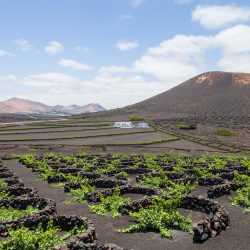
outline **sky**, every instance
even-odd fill
[[[49,105],[69,105],[73,104],[84,105],[90,103],[99,103],[108,109],[121,107],[135,103],[165,91],[198,74],[209,71],[250,72],[250,5],[249,0],[230,1],[222,0],[206,0],[202,1],[192,0],[0,0],[0,101],[13,97],[17,97],[42,102]]]

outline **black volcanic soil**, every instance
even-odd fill
[[[160,144],[156,144],[152,145],[152,147],[156,147],[160,146],[165,147],[163,146],[168,147],[176,150],[180,149],[183,149],[197,151],[208,151],[213,152],[211,151],[217,152],[221,152],[221,150],[212,148],[208,146],[198,144],[198,143],[191,142],[186,140],[180,139],[180,140],[168,142],[165,142]]]
[[[35,145],[45,144],[46,145],[70,145],[95,144],[99,144],[126,143],[134,143],[149,142],[164,139],[172,137],[170,136],[160,132],[150,132],[150,131],[146,133],[125,134],[121,135],[101,136],[89,138],[76,138],[49,140],[36,140],[32,141],[32,140],[19,141],[14,139],[11,141],[2,141],[2,144]],[[53,134],[50,136],[53,137]]]
[[[225,149],[218,149],[186,140],[171,141],[162,143],[157,143],[146,145],[132,145],[135,143],[144,143],[175,137],[177,136],[157,131],[151,133],[152,129],[139,129],[135,128],[131,129],[122,129],[112,128],[104,129],[103,124],[113,125],[113,122],[107,120],[90,122],[79,119],[66,118],[54,121],[28,122],[21,125],[12,124],[0,126],[0,143],[1,155],[15,153],[25,151],[29,151],[29,147],[35,148],[43,152],[49,151],[61,153],[73,153],[85,150],[95,152],[122,152],[126,153],[137,152],[153,152],[151,153],[163,152],[170,149],[180,152],[190,152],[194,153],[209,152],[225,152]],[[87,138],[69,138],[76,136],[88,136],[106,134],[104,135],[109,135],[115,133],[121,133],[121,135],[102,136]],[[85,144],[92,145],[92,147],[80,146]],[[95,144],[103,144],[100,146],[95,146]],[[82,128],[88,130],[79,131]],[[58,130],[65,130],[60,132],[55,132]],[[51,138],[57,138],[59,139],[49,140]],[[115,146],[111,146],[108,144],[116,144]],[[129,144],[125,146],[117,144]],[[135,132],[147,132],[145,133],[134,133]],[[171,125],[167,119],[166,123]],[[62,127],[52,127],[59,125]],[[63,139],[66,135],[68,139]],[[94,128],[94,130],[87,129],[89,128]],[[124,134],[133,132],[133,134]]]
[[[152,131],[152,129],[145,130],[141,129],[131,128],[133,129],[122,129],[112,128],[110,129],[100,129],[96,130],[76,131],[68,131],[70,132],[65,131],[61,132],[43,133],[20,134],[16,134],[0,135],[0,140],[4,140],[27,139],[42,139],[42,140],[46,139],[57,138],[69,137],[90,136],[103,135],[119,133],[128,133],[133,132],[148,131]],[[33,130],[29,130],[28,132],[33,132]]]
[[[153,123],[162,128],[186,135],[210,141],[210,142],[226,144],[232,145],[241,148],[250,149],[250,118],[244,117],[238,117],[234,120],[233,118],[229,119],[226,117],[209,117],[205,116],[205,117],[199,116],[201,117],[193,117],[166,119],[157,119],[152,121]],[[196,124],[196,130],[191,130],[177,129],[176,126],[178,124]],[[222,136],[216,135],[216,132],[220,130],[226,130],[231,132],[234,134],[231,136]]]
[[[151,249],[164,250],[168,249],[175,250],[181,250],[179,249],[190,250],[192,249],[197,250],[212,250],[216,249],[221,250],[244,250],[249,249],[250,239],[249,235],[250,215],[245,214],[241,208],[232,206],[226,197],[219,198],[218,201],[225,207],[229,214],[231,221],[231,227],[220,235],[207,241],[203,244],[193,244],[191,235],[184,233],[178,231],[174,232],[174,236],[172,240],[161,238],[159,234],[153,233],[143,233],[123,234],[116,231],[117,229],[131,224],[130,217],[128,216],[123,216],[118,219],[114,219],[109,216],[101,217],[91,214],[87,206],[85,205],[75,204],[67,205],[63,202],[69,198],[61,188],[53,188],[45,182],[37,180],[38,175],[28,170],[26,167],[22,166],[14,160],[7,161],[7,167],[16,173],[26,186],[35,187],[38,191],[39,196],[53,199],[57,204],[57,212],[63,214],[72,214],[86,216],[94,221],[96,228],[98,240],[102,243],[108,243],[112,242],[124,247],[137,250],[153,250]],[[200,217],[202,214],[193,214],[193,217]],[[203,193],[203,190],[195,191]]]

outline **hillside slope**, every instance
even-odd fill
[[[250,74],[244,73],[209,72],[195,77],[163,93],[141,102],[124,108],[119,110],[126,113],[149,114],[157,116],[177,117],[188,116],[225,116],[232,117],[243,116],[250,117]]]

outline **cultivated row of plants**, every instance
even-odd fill
[[[18,204],[23,199],[27,200],[28,198],[23,196],[11,195],[7,188],[14,188],[16,189],[21,188],[18,183],[14,186],[5,180],[13,178],[14,174],[10,174],[11,172],[4,167],[2,162],[0,162],[0,166],[2,170],[0,174],[8,173],[8,176],[13,176],[6,178],[0,178],[0,200],[1,204],[0,209],[0,226],[1,236],[4,237],[8,236],[8,238],[0,238],[0,249],[3,250],[47,250],[57,246],[63,243],[72,236],[79,235],[83,234],[86,230],[86,226],[76,226],[70,230],[66,231],[62,230],[58,225],[56,225],[52,219],[47,222],[49,223],[39,223],[39,225],[30,227],[26,226],[17,227],[20,219],[25,220],[32,220],[34,214],[38,212],[41,208],[35,205],[29,205],[21,209]],[[5,227],[6,221],[9,227],[8,231],[4,233],[2,231]],[[27,161],[32,162],[33,157],[27,157]],[[11,226],[13,223],[14,227]],[[36,219],[38,218],[36,215]],[[10,204],[12,205],[5,205]]]
[[[42,250],[47,250],[57,246],[61,244],[70,237],[75,235],[79,235],[85,232],[86,230],[85,226],[79,227],[75,227],[71,230],[62,234],[60,228],[56,227],[51,219],[44,228],[41,223],[36,229],[32,230],[26,227],[22,227],[17,230],[10,229],[8,233],[9,233],[10,239],[5,240],[0,243],[0,249],[3,250]]]
[[[140,155],[132,154],[134,155],[115,154],[107,159],[103,156],[89,156],[83,153],[83,154],[76,156],[71,155],[65,156],[50,154],[45,155],[43,161],[37,161],[35,155],[27,155],[23,157],[25,165],[37,164],[37,169],[41,171],[42,178],[46,179],[50,176],[57,175],[64,176],[65,181],[73,182],[77,182],[81,180],[81,177],[69,174],[66,175],[59,173],[54,169],[50,167],[46,160],[52,160],[59,164],[63,162],[74,168],[80,168],[84,171],[92,171],[101,174],[106,174],[113,170],[121,168],[125,165],[128,165],[133,168],[138,168],[142,166],[150,169],[160,175],[153,177],[154,176],[144,177],[140,182],[140,184],[157,188],[164,187],[169,181],[163,169],[165,165],[170,164],[174,165],[171,171],[181,173],[191,169],[193,170],[193,175],[202,178],[218,178],[220,172],[223,172],[227,168],[235,164],[246,168],[246,174],[240,174],[243,176],[247,176],[247,174],[250,170],[250,162],[249,158],[237,156],[232,156],[204,155],[195,157],[187,155],[177,155],[173,156],[169,155],[158,155],[150,154]],[[127,179],[128,175],[126,172],[122,171],[114,175],[117,179]],[[248,183],[248,179],[242,181]]]
[[[179,229],[188,232],[192,232],[192,222],[190,217],[184,216],[178,210],[179,205],[182,198],[193,191],[197,186],[197,180],[206,179],[220,179],[220,173],[233,173],[234,177],[233,181],[243,183],[243,187],[237,190],[235,198],[231,198],[232,204],[244,207],[248,212],[250,201],[249,195],[250,183],[249,179],[250,167],[250,159],[246,157],[236,156],[203,155],[199,156],[182,155],[150,154],[139,155],[137,154],[89,155],[84,153],[76,155],[62,155],[50,153],[42,156],[38,156],[34,154],[19,156],[19,158],[23,164],[39,172],[42,179],[47,180],[52,176],[56,176],[62,179],[56,186],[64,186],[67,182],[81,184],[76,188],[72,188],[70,191],[72,198],[71,202],[85,203],[89,194],[95,192],[96,188],[89,179],[84,177],[80,174],[62,173],[61,169],[69,168],[72,169],[78,169],[83,172],[95,173],[104,176],[123,180],[127,180],[130,176],[126,169],[143,169],[150,171],[145,175],[138,179],[138,184],[144,187],[152,188],[159,191],[159,195],[155,197],[152,204],[147,207],[142,207],[136,212],[129,212],[130,216],[134,218],[137,223],[127,228],[120,229],[121,232],[142,232],[154,230],[161,233],[163,237],[172,237],[172,229]],[[103,216],[109,213],[114,217],[119,216],[123,207],[131,203],[131,199],[122,197],[118,186],[115,190],[110,196],[103,196],[100,192],[100,202],[96,204],[89,204],[91,211],[99,215]],[[168,174],[196,177],[196,181],[190,182],[176,182],[169,177]],[[114,174],[110,174],[113,170]]]

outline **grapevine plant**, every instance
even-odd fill
[[[250,161],[248,157],[234,156],[222,156],[207,154],[196,156],[192,156],[184,154],[175,155],[167,154],[145,154],[141,155],[137,154],[114,154],[107,157],[100,155],[89,155],[85,154],[77,155],[62,155],[50,153],[40,158],[33,154],[27,155],[21,157],[23,163],[28,166],[38,170],[43,180],[47,180],[51,176],[55,176],[62,177],[62,181],[55,186],[63,186],[65,182],[80,183],[80,187],[76,189],[71,189],[69,194],[73,197],[70,202],[86,203],[88,194],[95,191],[95,187],[90,184],[89,180],[82,177],[82,174],[63,174],[50,166],[51,161],[61,164],[66,164],[69,168],[78,169],[82,171],[97,173],[103,175],[109,175],[110,171],[117,170],[122,171],[114,175],[118,179],[128,179],[128,174],[121,169],[128,166],[132,168],[143,168],[147,169],[149,173],[139,180],[140,185],[160,190],[160,194],[155,200],[152,205],[146,208],[142,208],[137,212],[131,212],[130,215],[136,220],[136,224],[120,230],[122,232],[140,232],[153,231],[160,232],[163,237],[172,237],[172,230],[178,228],[187,232],[192,232],[191,218],[182,216],[178,210],[180,200],[191,192],[196,188],[197,184],[185,183],[177,184],[169,180],[166,173],[169,171],[183,173],[190,175],[199,181],[206,178],[219,178],[220,174],[226,168],[232,164],[239,164],[245,167],[246,171],[250,171]],[[109,213],[114,217],[118,216],[120,211],[121,207],[132,201],[129,198],[125,199],[121,196],[118,188],[111,196],[105,197],[101,196],[100,204],[90,205],[90,208],[93,213],[103,216]],[[236,196],[231,199],[233,205],[242,206],[250,213],[250,177],[246,174],[239,174],[237,170],[234,173],[234,181],[239,182],[245,185],[236,191]],[[7,185],[4,180],[0,179],[0,187]],[[6,192],[0,194],[0,198],[9,196]]]
[[[196,184],[184,183],[178,184],[171,182],[162,193],[164,196],[173,197],[173,198],[168,199],[158,196],[154,201],[152,205],[148,208],[143,208],[138,211],[140,212],[133,212],[129,214],[137,221],[137,224],[130,226],[131,227],[121,229],[120,232],[142,232],[153,231],[160,232],[163,237],[172,238],[172,229],[178,224],[178,228],[186,232],[192,233],[192,221],[190,217],[182,216],[177,209],[179,205],[181,198],[193,191],[195,188]]]
[[[233,205],[240,206],[244,207],[246,212],[249,213],[250,213],[250,178],[248,175],[240,174],[235,174],[234,180],[237,182],[245,183],[245,186],[244,186],[236,191],[236,197],[231,197],[229,198],[232,202]]]
[[[197,183],[192,184],[189,182],[185,184],[183,182],[179,184],[177,184],[173,182],[170,181],[169,184],[163,192],[163,194],[168,195],[166,196],[176,197],[178,199],[182,198],[190,193],[196,189]]]
[[[92,186],[90,184],[88,179],[83,179],[81,183],[81,184],[80,188],[75,189],[71,189],[70,192],[70,196],[71,194],[72,198],[69,203],[74,202],[85,203],[86,201],[86,196],[90,193],[94,192],[95,188]]]
[[[0,199],[10,199],[14,197],[8,192],[9,191],[4,190],[0,191]]]
[[[93,212],[98,215],[104,216],[105,215],[106,215],[109,211],[112,216],[112,217],[116,217],[120,215],[119,210],[121,207],[131,202],[131,200],[130,198],[126,198],[126,199],[121,197],[119,189],[115,189],[114,194],[110,196],[105,197],[101,196],[101,200],[100,204],[95,205],[91,205],[89,206],[92,212]]]
[[[4,179],[0,178],[0,188],[6,188],[7,186],[7,184]]]
[[[152,176],[152,175],[144,177],[140,180],[140,183],[148,187],[157,188],[163,188],[168,182],[169,181],[164,172],[162,174],[162,172],[158,175],[160,176]]]
[[[41,224],[34,230],[30,230],[28,227],[23,227],[17,230],[10,229],[9,231],[10,239],[0,242],[0,250],[39,250],[47,250],[61,244],[72,235],[79,235],[86,231],[86,229],[84,226],[80,227],[76,227],[71,230],[72,231],[66,232],[62,235],[59,235],[60,229],[54,226],[52,221],[49,221],[46,228],[44,229]]]
[[[38,211],[38,208],[32,206],[28,206],[26,209],[22,210],[15,209],[11,207],[1,207],[0,210],[0,221],[7,220],[13,220],[21,217],[24,216],[32,214]]]
[[[166,200],[162,198],[158,197],[150,207],[145,209],[143,208],[138,211],[140,212],[133,212],[129,215],[136,219],[137,223],[131,226],[118,230],[121,232],[127,233],[136,232],[145,232],[152,231],[159,232],[164,237],[171,238],[173,234],[172,229],[176,228],[176,225],[180,229],[186,232],[192,233],[192,222],[190,217],[182,216],[177,210],[179,202],[179,199],[175,199]]]
[[[127,175],[129,174],[124,171],[122,171],[116,174],[115,175],[116,178],[119,179],[123,180],[127,180],[129,175]]]
[[[237,196],[233,198],[231,198],[233,206],[234,205],[240,206],[244,207],[246,212],[250,213],[250,182],[248,183],[247,183],[245,187],[242,188],[237,190],[236,192]]]

